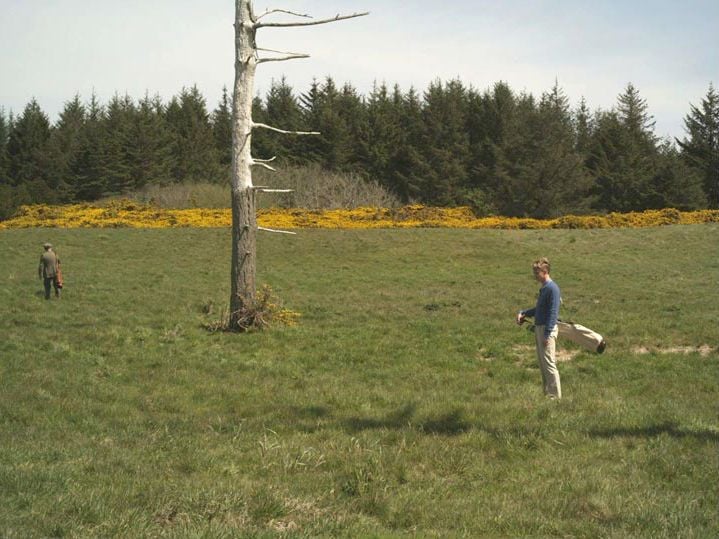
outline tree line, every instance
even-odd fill
[[[503,81],[481,92],[456,80],[432,82],[423,93],[380,84],[363,96],[350,83],[339,86],[331,78],[313,82],[306,93],[297,94],[285,80],[275,81],[265,95],[254,99],[254,120],[287,130],[320,131],[320,136],[284,136],[261,129],[253,137],[253,155],[292,165],[318,164],[324,168],[376,181],[404,201],[438,205],[471,205],[478,213],[545,218],[568,213],[627,211],[667,207],[690,209],[719,207],[719,95],[711,84],[700,104],[692,106],[684,119],[685,137],[666,141],[656,136],[646,101],[632,84],[628,84],[611,110],[590,110],[584,99],[574,109],[558,83],[539,96],[515,91]],[[0,110],[0,218],[8,218],[19,204],[88,201],[135,191],[148,186],[187,182],[229,183],[231,160],[231,98],[226,90],[212,112],[197,87],[186,88],[168,102],[148,95],[136,102],[128,96],[116,95],[103,106],[94,95],[85,104],[78,95],[66,103],[54,125],[33,99],[17,117]]]

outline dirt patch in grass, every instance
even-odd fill
[[[327,511],[320,507],[313,501],[304,500],[292,497],[288,497],[283,500],[284,509],[289,513],[285,517],[270,520],[266,525],[271,529],[282,534],[289,534],[300,531],[307,523],[320,520],[326,516]]]
[[[679,346],[662,348],[664,347],[655,347],[637,346],[632,348],[632,353],[638,355],[644,355],[653,353],[662,354],[698,354],[703,357],[707,357],[713,353],[717,352],[717,349],[706,344],[699,346]]]
[[[556,358],[557,362],[565,362],[572,361],[580,352],[579,350],[567,349],[560,349],[556,351]]]
[[[558,348],[556,352],[556,358],[557,362],[565,362],[572,361],[580,352],[581,350]],[[523,357],[530,355],[533,359],[536,356],[535,347],[528,345],[512,345],[512,351],[515,355]]]
[[[494,357],[486,351],[484,350],[480,350],[475,354],[475,359],[481,362],[490,362],[495,360],[495,357]]]

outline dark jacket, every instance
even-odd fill
[[[55,278],[58,270],[58,265],[60,261],[55,252],[48,250],[41,255],[40,262],[38,269],[39,274],[44,278]]]

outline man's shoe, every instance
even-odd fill
[[[598,354],[602,354],[605,351],[606,347],[606,341],[604,340],[603,339],[599,345],[598,344],[597,350],[596,350]]]

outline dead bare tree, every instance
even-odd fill
[[[236,329],[242,312],[253,307],[256,299],[256,238],[257,226],[255,197],[257,192],[275,192],[280,191],[252,185],[252,167],[259,166],[274,170],[270,164],[274,158],[258,159],[251,156],[251,138],[253,129],[264,128],[281,134],[298,135],[316,135],[320,133],[313,132],[290,131],[252,121],[252,106],[256,68],[260,63],[292,60],[310,57],[306,54],[259,48],[256,43],[257,30],[266,27],[295,27],[325,24],[362,16],[369,13],[357,13],[318,20],[314,20],[308,15],[281,9],[270,9],[259,15],[254,14],[252,0],[236,0],[235,27],[235,78],[233,104],[232,199],[232,259],[231,270],[230,329]],[[266,19],[279,14],[299,19],[288,22],[271,22]]]

